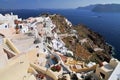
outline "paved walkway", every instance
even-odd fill
[[[71,36],[69,37],[76,36],[75,34],[69,34],[65,33],[67,34],[59,34],[58,36],[62,38],[68,37]]]

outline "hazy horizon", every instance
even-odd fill
[[[73,9],[78,7],[82,7],[90,5],[99,4],[120,4],[120,0],[96,0],[98,1],[94,0],[73,0],[75,1],[71,0],[72,1],[68,0],[63,1],[65,0],[54,1],[56,0],[1,0],[0,3],[0,8],[7,9],[42,9],[40,8],[45,9]]]

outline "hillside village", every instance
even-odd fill
[[[0,79],[3,80],[118,80],[120,79],[119,74],[120,76],[119,68],[120,70],[120,62],[116,59],[111,56],[111,47],[108,45],[106,43],[102,36],[94,32],[87,28],[83,25],[74,26],[69,20],[62,16],[57,14],[50,15],[48,14],[42,14],[41,16],[37,17],[31,17],[27,19],[18,18],[18,15],[13,15],[13,13],[9,14],[5,14],[5,15],[0,14]]]

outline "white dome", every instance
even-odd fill
[[[4,15],[0,14],[0,17]]]

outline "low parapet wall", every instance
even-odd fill
[[[76,69],[75,72],[88,72],[94,70],[96,70],[96,65],[90,68],[88,68]]]
[[[28,67],[29,69],[29,60],[27,59],[25,54],[20,54],[14,57],[15,58],[10,59],[8,63],[4,68],[0,69],[0,80],[23,80],[23,78],[27,73]]]
[[[8,47],[12,50],[14,50],[12,51],[18,54],[21,52],[14,46],[14,44],[9,40],[11,39],[5,38],[4,41],[5,44],[9,46]]]
[[[54,79],[52,80],[58,80],[58,78],[55,73],[51,71],[51,70],[44,67],[39,66],[35,64],[31,63],[30,65],[32,65],[30,66],[37,70],[43,73],[44,74],[48,75],[50,77]]]

